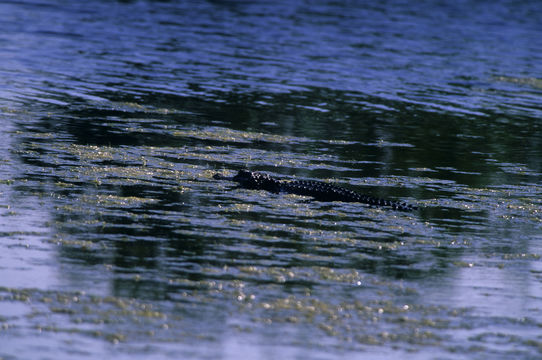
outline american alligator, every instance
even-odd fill
[[[355,202],[378,206],[386,206],[398,211],[412,211],[418,207],[401,202],[382,199],[358,193],[340,186],[317,181],[303,180],[282,180],[274,178],[267,174],[245,170],[239,170],[238,174],[232,177],[227,177],[218,173],[213,176],[214,179],[221,180],[226,180],[238,182],[240,187],[257,190],[265,190],[274,193],[284,193],[310,196],[319,201],[332,201]]]

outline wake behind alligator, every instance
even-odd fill
[[[217,173],[212,177],[218,180],[226,180],[238,182],[240,187],[257,190],[265,190],[274,193],[286,193],[306,196],[310,196],[319,201],[330,201],[357,202],[377,206],[389,207],[395,210],[404,211],[412,211],[418,207],[402,202],[382,199],[363,194],[335,185],[317,181],[299,180],[281,180],[262,173],[245,170],[240,170],[237,175],[229,178]]]

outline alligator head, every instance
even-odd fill
[[[234,181],[238,183],[240,187],[251,189],[258,189],[265,190],[276,193],[280,192],[280,180],[275,179],[266,174],[264,174],[243,169],[238,171],[236,175],[232,177],[228,177],[221,175],[217,173],[212,177],[218,180],[223,180]]]
[[[233,177],[232,180],[237,182],[242,186],[247,186],[249,183],[254,181],[254,173],[251,172],[243,169],[238,171],[238,174]]]

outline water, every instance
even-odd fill
[[[541,356],[542,296],[542,189],[541,185],[542,41],[538,2],[523,1],[399,2],[279,2],[211,1],[203,2],[105,1],[68,2],[0,2],[0,145],[0,357],[5,359],[142,358],[313,358],[318,359],[359,358],[474,359],[537,358]],[[217,171],[229,175],[244,167],[281,177],[331,181],[371,195],[407,201],[421,208],[406,214],[357,204],[312,202],[302,197],[239,189],[211,178]]]

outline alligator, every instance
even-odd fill
[[[239,183],[239,187],[256,190],[265,190],[275,194],[284,193],[309,196],[318,201],[330,201],[357,202],[377,206],[389,207],[395,210],[404,211],[411,211],[417,209],[417,207],[403,202],[382,199],[363,194],[335,185],[317,181],[307,180],[281,180],[273,177],[267,174],[245,170],[239,170],[238,174],[232,177],[224,176],[218,173],[213,176],[213,179],[234,181]]]

